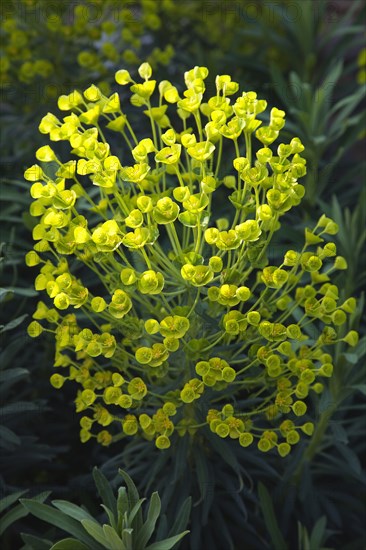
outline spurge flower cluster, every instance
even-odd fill
[[[159,450],[169,448],[173,437],[194,436],[207,428],[221,438],[232,438],[245,447],[255,443],[263,453],[275,448],[281,456],[287,455],[303,434],[311,436],[314,426],[306,412],[309,397],[322,393],[325,379],[332,375],[333,365],[328,346],[342,340],[354,346],[358,333],[344,331],[347,315],[355,309],[354,298],[340,304],[338,288],[330,281],[332,271],[347,268],[330,237],[338,231],[335,223],[323,214],[314,229],[306,228],[303,249],[287,251],[274,265],[267,257],[271,240],[286,212],[299,204],[306,190],[297,180],[306,174],[306,161],[301,155],[304,148],[298,138],[274,145],[285,123],[285,112],[274,107],[266,114],[267,103],[253,91],[239,92],[239,85],[227,75],[216,76],[216,94],[208,98],[205,93],[206,67],[195,67],[184,74],[184,92],[166,80],[156,83],[149,63],[140,65],[136,82],[127,70],[118,70],[115,81],[124,89],[107,97],[95,86],[59,97],[58,108],[66,113],[62,120],[50,113],[43,118],[38,129],[54,142],[63,141],[71,147],[71,159],[64,160],[47,144],[36,151],[38,162],[25,172],[33,199],[30,212],[38,221],[33,229],[34,249],[25,256],[28,266],[41,266],[34,287],[49,297],[39,303],[27,332],[36,337],[44,330],[55,334],[55,371],[50,380],[55,389],[71,383],[77,386],[76,411],[82,413],[80,437],[83,442],[95,437],[103,446],[132,435],[154,441]],[[132,107],[144,111],[127,115],[121,103],[126,102],[126,87],[130,87]]]

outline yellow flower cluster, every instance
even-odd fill
[[[216,76],[216,93],[208,98],[205,93],[206,67],[195,67],[184,74],[185,88],[182,92],[168,80],[154,81],[150,64],[146,62],[139,67],[136,79],[124,68],[115,73],[117,84],[130,87],[132,105],[144,110],[137,120],[138,136],[123,108],[127,93],[106,95],[95,85],[59,97],[58,108],[66,114],[61,119],[48,112],[38,128],[53,141],[70,145],[72,159],[64,160],[47,144],[36,150],[37,163],[25,171],[25,179],[31,182],[31,215],[38,219],[32,232],[36,244],[25,260],[29,266],[41,266],[34,287],[48,295],[49,306],[40,301],[29,329],[30,336],[38,336],[44,329],[54,333],[56,343],[55,372],[50,381],[58,389],[68,380],[79,385],[75,403],[77,411],[86,413],[81,420],[81,441],[95,437],[104,446],[123,437],[139,435],[166,450],[175,436],[194,435],[198,429],[210,429],[219,437],[237,439],[244,447],[255,441],[262,452],[275,448],[284,457],[303,434],[311,435],[312,425],[305,417],[307,396],[323,392],[322,378],[332,376],[332,357],[323,347],[342,340],[354,346],[358,333],[342,331],[349,315],[355,308],[355,299],[340,303],[338,288],[330,281],[331,272],[348,267],[329,237],[338,231],[335,222],[323,215],[314,229],[306,229],[303,250],[288,250],[275,266],[270,264],[267,253],[274,232],[280,228],[280,217],[300,202],[305,190],[298,180],[307,172],[299,138],[273,146],[285,123],[285,113],[275,107],[266,115],[266,104],[254,91],[241,92],[229,75]],[[222,410],[211,407],[221,402]]]

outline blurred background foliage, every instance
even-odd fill
[[[364,300],[366,276],[365,95],[364,2],[336,0],[95,0],[55,2],[36,0],[2,0],[0,34],[2,199],[0,261],[1,282],[0,357],[0,464],[1,510],[0,531],[4,550],[50,548],[61,532],[53,525],[46,527],[33,502],[42,503],[48,498],[68,500],[75,522],[81,514],[70,503],[81,505],[99,521],[106,521],[95,493],[92,470],[97,465],[114,491],[121,483],[118,467],[129,472],[144,496],[159,491],[163,516],[162,536],[192,496],[192,508],[188,525],[190,534],[181,541],[181,549],[240,549],[244,538],[248,549],[303,550],[333,549],[358,550],[365,547],[365,444],[366,346]],[[334,358],[335,372],[316,410],[317,428],[310,442],[302,442],[290,457],[266,456],[211,437],[209,431],[191,444],[185,437],[171,452],[160,453],[143,441],[117,445],[108,449],[81,444],[71,395],[55,391],[49,384],[54,344],[46,337],[32,342],[25,331],[37,301],[31,270],[24,265],[24,255],[31,247],[28,183],[23,180],[24,169],[34,162],[34,150],[45,142],[37,127],[47,110],[57,114],[56,101],[58,95],[96,83],[105,93],[115,91],[114,72],[121,67],[135,71],[140,61],[150,61],[159,77],[168,79],[179,87],[182,72],[197,64],[209,67],[212,87],[214,75],[228,73],[246,90],[255,90],[257,94],[288,113],[284,137],[301,137],[308,160],[305,200],[286,218],[271,252],[274,261],[288,247],[302,242],[304,228],[312,224],[323,211],[339,225],[337,251],[347,259],[349,270],[340,272],[337,281],[342,297],[357,296],[358,306],[348,327],[360,331],[360,341],[350,354],[338,343]]]

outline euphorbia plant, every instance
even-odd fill
[[[76,410],[81,413],[81,441],[96,438],[103,446],[132,435],[155,441],[157,448],[167,449],[175,437],[193,437],[206,426],[219,437],[236,439],[244,447],[255,443],[263,453],[274,448],[284,457],[304,434],[311,436],[314,426],[307,414],[308,397],[322,393],[324,378],[332,376],[332,358],[327,346],[342,340],[354,345],[358,333],[344,331],[347,316],[356,306],[352,298],[340,304],[337,287],[329,280],[333,270],[347,268],[329,237],[337,232],[337,225],[323,214],[314,229],[306,228],[303,249],[287,251],[276,266],[268,261],[267,250],[284,214],[299,203],[306,190],[298,181],[307,171],[299,138],[273,146],[285,123],[285,113],[273,107],[266,118],[267,103],[251,91],[238,94],[240,86],[227,75],[216,76],[216,94],[204,100],[207,67],[196,67],[184,74],[186,89],[182,93],[166,79],[157,85],[148,62],[140,65],[138,83],[126,69],[116,72],[117,84],[130,87],[132,105],[143,110],[140,127],[134,129],[122,108],[118,92],[107,98],[95,85],[59,98],[58,108],[69,113],[61,120],[49,113],[42,119],[39,129],[53,141],[69,141],[74,159],[62,160],[48,144],[36,151],[39,162],[25,171],[25,178],[33,183],[31,214],[40,219],[32,233],[37,242],[26,258],[28,266],[41,265],[34,288],[46,292],[55,307],[40,301],[28,334],[38,336],[44,329],[55,334],[56,353],[51,385],[60,389],[65,382],[77,384]],[[143,114],[150,120],[151,132],[146,131]],[[53,328],[46,328],[38,322],[45,321]]]

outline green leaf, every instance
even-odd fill
[[[341,422],[331,421],[329,424],[331,428],[334,438],[334,440],[339,442],[342,443],[347,444],[349,440],[348,437],[347,432],[340,423]]]
[[[347,361],[348,362],[353,365],[357,364],[358,360],[358,358],[357,354],[351,353],[345,353],[344,356]],[[366,384],[365,387],[366,389]]]
[[[20,316],[6,324],[7,325],[0,326],[0,333],[11,330],[15,328],[21,324],[25,319],[27,316],[28,318],[28,314],[23,314],[25,315]]]
[[[110,524],[114,530],[118,531],[118,523],[113,513],[108,507],[103,504],[102,503],[102,508],[106,511]]]
[[[157,492],[154,492],[151,496],[150,503],[147,515],[147,519],[141,529],[137,534],[136,541],[136,550],[143,550],[154,532],[155,526],[161,510],[161,503],[160,498]]]
[[[123,518],[128,515],[129,505],[128,496],[127,491],[125,487],[119,487],[118,492],[117,504],[118,514],[118,530],[119,532],[122,528]]]
[[[36,536],[31,535],[23,533],[21,533],[21,537],[23,541],[27,544],[27,550],[50,550],[51,546],[53,542],[47,539],[42,539]]]
[[[2,535],[8,527],[17,521],[21,518],[27,516],[28,512],[19,504],[10,510],[1,518],[0,527],[0,535]]]
[[[17,501],[21,496],[27,492],[26,490],[22,491],[18,491],[6,496],[0,500],[0,513],[1,513],[7,508]]]
[[[240,466],[238,461],[235,455],[230,448],[228,444],[224,440],[220,439],[214,434],[211,432],[206,434],[207,435],[213,448],[217,451],[225,462],[233,469],[236,474],[240,477]]]
[[[265,486],[260,482],[258,486],[258,491],[260,503],[264,518],[265,523],[271,538],[271,542],[273,546],[273,550],[286,550],[288,547],[279,528],[275,514],[271,498]]]
[[[169,535],[174,533],[179,532],[187,526],[189,520],[191,509],[192,502],[192,498],[188,497],[183,503],[180,509],[170,530]]]
[[[143,502],[146,501],[146,498],[141,498],[143,499],[139,499],[139,501],[135,504],[130,513],[128,517],[128,524],[131,525],[136,515],[140,509]]]
[[[336,447],[343,458],[349,469],[353,471],[356,475],[360,475],[362,471],[362,467],[359,458],[355,452],[351,448],[344,444],[340,443],[336,443]]]
[[[4,426],[0,426],[0,446],[4,448],[9,449],[14,448],[14,446],[19,446],[21,443],[21,439],[11,430]]]
[[[10,286],[12,287],[8,287],[8,289],[10,292],[14,292],[16,294],[20,296],[31,297],[37,296],[39,294],[37,291],[30,288],[26,288],[18,287]]]
[[[109,546],[108,545],[109,550],[126,550],[126,548],[122,540],[118,535],[114,529],[109,525],[103,525],[103,531],[106,538],[108,542]]]
[[[343,61],[337,61],[332,68],[328,73],[323,82],[320,89],[322,89],[324,93],[324,101],[330,100],[332,94],[342,73],[343,65]]]
[[[209,475],[206,456],[202,456],[202,452],[199,447],[196,449],[194,449],[194,461],[196,468],[197,477],[200,491],[201,500],[205,500],[207,491],[209,484]],[[212,490],[211,486],[209,490]]]
[[[153,462],[148,470],[148,475],[146,476],[147,488],[146,490],[154,484],[154,480],[159,479],[163,473],[165,468],[167,468],[167,464],[169,455],[168,453],[160,453],[160,455],[157,455]]]
[[[89,534],[94,539],[104,547],[102,548],[106,548],[109,550],[108,543],[104,534],[103,528],[97,523],[93,520],[92,520],[84,519],[86,520],[81,520],[81,523],[84,528]]]
[[[0,528],[0,535],[2,535],[8,527],[19,519],[28,515],[28,511],[24,509],[24,507],[20,504],[19,504],[13,508],[6,513],[1,519]],[[33,498],[35,498],[42,502],[49,496],[50,492],[44,492]],[[27,491],[15,493],[13,494],[16,495],[22,494]],[[9,497],[5,497],[4,501],[10,497],[13,497],[13,495],[9,495]],[[6,505],[9,506],[9,504]]]
[[[135,530],[128,528],[124,528],[122,534],[122,539],[124,544],[126,548],[126,550],[133,550],[133,531]]]
[[[309,538],[307,530],[299,521],[297,522],[298,526],[298,547],[302,550],[311,550],[309,547]]]
[[[169,538],[162,541],[158,541],[148,546],[145,550],[169,550],[187,534],[190,532],[188,531],[184,531],[184,532],[177,535]]]
[[[8,293],[12,291],[8,290],[10,289],[0,288],[0,301],[4,301],[3,300]]]
[[[321,397],[319,401],[318,410],[319,408],[319,413],[321,414],[325,412],[334,408],[334,400],[331,394],[327,388],[326,388]]]
[[[0,417],[4,417],[6,415],[24,414],[26,412],[30,412],[38,410],[36,405],[34,403],[23,401],[17,401],[19,402],[12,403],[3,407],[0,408]]]
[[[27,375],[29,375],[29,371],[25,369],[21,368],[15,368],[13,369],[8,369],[1,372],[0,373],[0,383],[4,383],[14,379],[23,377]]]
[[[352,389],[360,391],[363,395],[366,395],[366,384],[358,384],[356,385],[350,386]]]
[[[349,115],[353,112],[357,105],[362,99],[364,96],[364,92],[361,86],[356,92],[351,95],[344,97],[333,106],[328,115],[331,120],[333,120],[335,113],[339,111],[339,113],[337,117],[334,121],[332,125],[336,127],[342,124]]]
[[[24,335],[20,335],[13,339],[8,343],[7,341],[6,346],[3,350],[0,355],[0,363],[3,367],[3,371],[12,372],[14,363],[13,361],[15,357],[19,354],[19,350],[24,342]],[[3,390],[3,386],[0,386],[0,391]]]
[[[70,518],[64,513],[49,506],[35,501],[31,499],[21,499],[20,502],[28,511],[38,518],[70,534],[86,544],[90,546],[90,550],[100,550],[100,545],[96,544],[94,540],[86,534],[84,530],[77,521]]]
[[[115,517],[117,523],[117,503],[111,487],[104,475],[95,467],[93,470],[93,477],[99,494],[104,504],[111,510]]]
[[[64,500],[53,500],[51,504],[64,513],[77,521],[81,521],[83,519],[89,519],[93,520],[97,522],[89,512],[78,506],[74,504]]]
[[[123,470],[119,469],[119,473],[123,478],[126,484],[128,491],[128,499],[130,507],[133,507],[139,500],[139,494],[135,485],[130,476]],[[136,531],[138,533],[142,527],[143,521],[142,509],[140,508],[137,513],[132,526]]]
[[[6,189],[6,192],[4,192],[2,197],[4,201],[8,201],[17,205],[20,203],[27,205],[29,204],[29,198],[18,191],[16,191],[12,192],[10,189]],[[6,184],[6,179],[5,182]]]
[[[312,531],[310,536],[309,547],[312,550],[318,550],[316,549],[322,550],[322,545],[325,541],[325,533],[326,525],[327,521],[326,516],[322,516],[316,523]]]
[[[72,538],[66,538],[54,544],[50,549],[51,550],[89,550],[89,547],[84,544],[76,539]]]
[[[186,465],[186,458],[189,451],[189,438],[183,437],[178,439],[179,440],[175,446],[174,450],[175,452],[174,461],[174,469],[172,474],[172,478],[171,480],[174,485],[180,478],[185,475]]]

